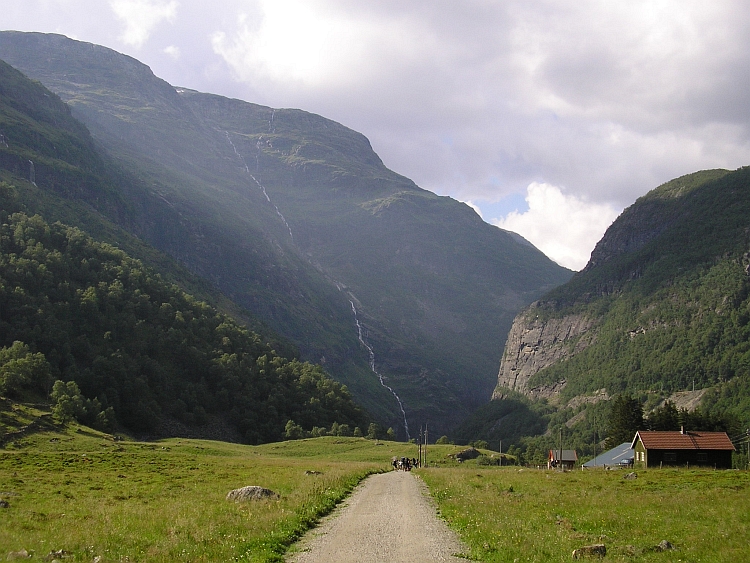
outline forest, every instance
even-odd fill
[[[366,429],[371,421],[366,413],[354,403],[346,387],[332,380],[320,366],[279,356],[262,338],[213,308],[163,280],[160,275],[116,247],[94,241],[79,229],[59,223],[49,224],[41,217],[13,211],[14,187],[4,182],[0,187],[0,347],[0,384],[6,396],[47,397],[56,381],[76,384],[68,387],[55,386],[55,396],[74,395],[77,388],[85,406],[80,415],[104,426],[116,424],[138,433],[152,432],[163,417],[171,417],[189,425],[200,425],[217,416],[233,427],[247,444],[281,440],[289,421],[307,431],[335,424]]]

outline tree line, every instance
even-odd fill
[[[137,432],[151,432],[165,415],[190,424],[203,424],[216,415],[226,419],[250,444],[283,439],[288,420],[305,429],[343,425],[367,428],[371,419],[354,403],[346,387],[332,380],[320,366],[281,357],[257,334],[163,280],[160,275],[117,248],[94,241],[79,229],[58,223],[48,224],[41,217],[9,212],[3,204],[0,218],[0,393],[48,395],[68,406],[63,410],[91,423],[118,424]],[[1,196],[11,191],[5,184]]]

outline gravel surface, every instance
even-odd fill
[[[468,552],[457,537],[437,515],[436,509],[428,495],[426,487],[420,479],[408,472],[393,471],[368,477],[339,508],[316,528],[310,531],[295,547],[286,560],[290,563],[355,562],[359,563],[392,562],[426,563],[439,562],[466,562],[455,554]]]

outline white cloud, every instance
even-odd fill
[[[156,26],[164,20],[171,22],[175,19],[179,4],[177,0],[171,0],[167,2],[155,0],[110,0],[110,6],[118,18],[124,22],[125,29],[119,38],[125,43],[138,48],[143,46]]]
[[[619,213],[609,205],[588,202],[575,196],[564,194],[558,187],[547,184],[533,183],[528,186],[526,200],[530,209],[524,213],[511,212],[505,218],[493,219],[492,223],[504,229],[516,232],[528,240],[553,260],[559,264],[575,270],[580,270],[585,266],[595,245]]]
[[[174,59],[179,59],[181,53],[180,48],[174,45],[170,45],[163,49],[164,53],[168,55]]]
[[[484,216],[482,211],[480,207],[471,201],[465,201],[464,203],[474,210],[477,214],[481,218],[484,220]]]
[[[325,1],[295,0],[258,0],[256,13],[238,13],[234,28],[217,31],[211,35],[211,42],[215,53],[222,57],[240,80],[253,81],[261,77],[275,83],[291,85],[302,84],[307,87],[330,89],[369,81],[368,76],[382,72],[383,57],[396,51],[401,58],[411,59],[413,51],[424,44],[414,43],[399,19],[385,18],[376,13],[338,9]],[[402,38],[398,41],[384,43],[383,37]]]
[[[566,187],[564,193],[583,202],[623,208],[650,189],[678,176],[705,168],[736,168],[750,163],[750,10],[738,0],[634,0],[624,3],[595,0],[521,0],[453,2],[428,0],[356,2],[337,0],[178,0],[139,0],[2,0],[0,28],[60,32],[125,51],[151,66],[156,74],[172,83],[275,107],[296,107],[331,118],[366,135],[387,166],[435,192],[478,204],[486,217],[504,216],[506,210],[493,210],[484,202],[498,202],[525,191],[532,182]],[[179,57],[164,55],[166,45],[179,47]]]

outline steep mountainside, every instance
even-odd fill
[[[86,127],[72,118],[69,108],[54,94],[0,60],[0,300],[0,394],[45,400],[55,379],[77,383],[84,398],[68,401],[66,411],[85,423],[108,429],[116,422],[133,431],[164,434],[179,424],[182,432],[254,442],[280,440],[290,419],[307,429],[344,424],[366,428],[369,420],[343,387],[329,378],[320,367],[284,358],[267,341],[186,292],[119,248],[94,241],[80,230],[60,223],[50,224],[33,212],[50,212],[57,218],[74,217],[89,229],[122,246],[133,249],[182,285],[201,285],[187,272],[103,218],[100,209],[125,218],[133,214],[118,189],[117,167],[98,154]]]
[[[321,363],[376,416],[405,436],[404,419],[445,431],[460,421],[468,411],[485,401],[493,388],[500,354],[495,343],[504,338],[517,311],[549,289],[569,279],[570,272],[558,266],[516,236],[486,224],[467,206],[423,190],[385,167],[362,135],[324,118],[298,110],[274,109],[170,86],[137,61],[104,48],[51,35],[0,32],[0,57],[56,92],[87,125],[96,141],[146,189],[145,195],[122,195],[137,212],[126,220],[108,216],[187,266],[297,345],[303,357]],[[376,371],[401,400],[401,405],[371,370],[373,357]],[[137,204],[145,197],[160,201],[157,207]]]
[[[646,401],[647,411],[676,392],[705,389],[701,406],[716,413],[729,413],[747,424],[750,420],[750,167],[734,171],[716,170],[699,172],[670,181],[647,194],[623,212],[598,243],[586,268],[566,284],[553,290],[517,316],[508,337],[493,398],[498,402],[521,394],[532,399],[544,398],[566,413],[562,421],[580,415],[571,428],[585,420],[584,406],[625,391]]]

